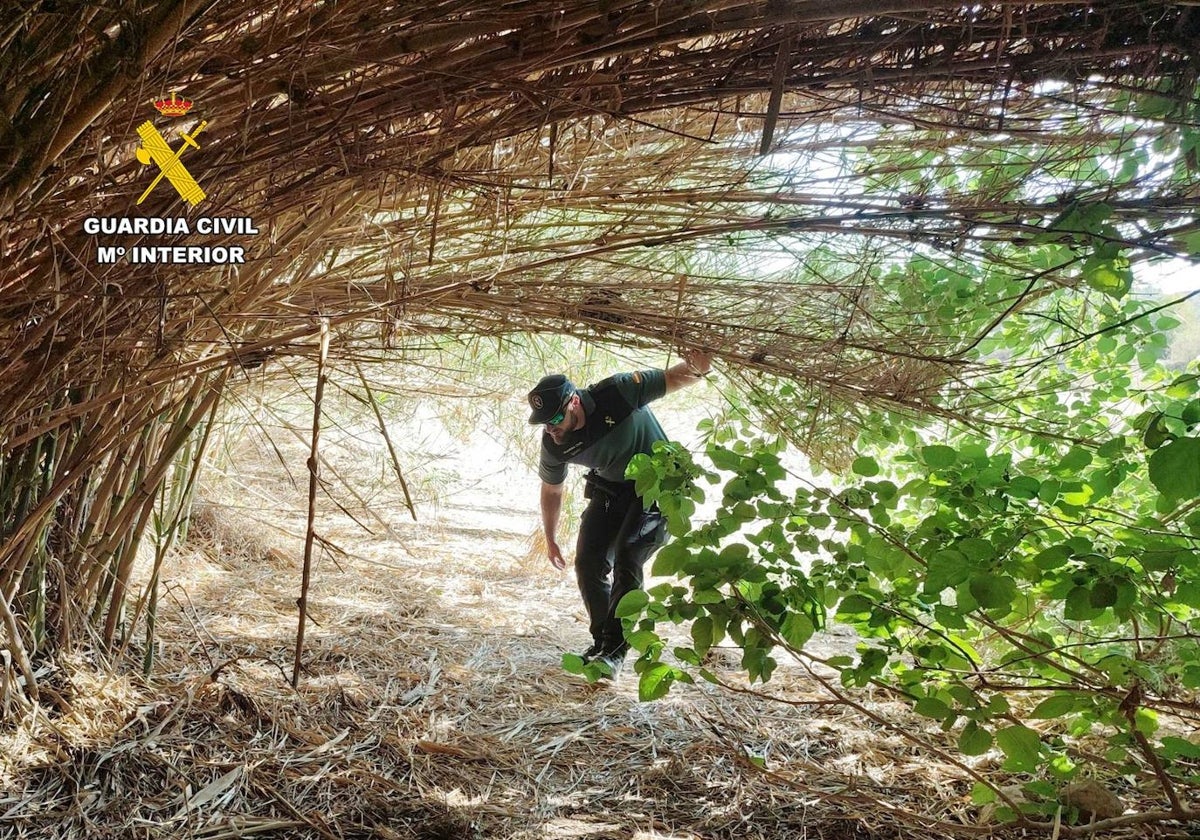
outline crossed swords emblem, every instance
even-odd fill
[[[136,149],[136,157],[141,164],[147,165],[153,162],[159,167],[159,173],[135,203],[140,205],[164,177],[172,184],[183,199],[194,206],[206,197],[205,193],[185,167],[180,159],[189,146],[200,149],[194,138],[207,126],[207,121],[201,121],[191,134],[180,132],[180,136],[184,141],[177,151],[173,151],[162,136],[149,120],[138,126],[137,132],[144,145]]]

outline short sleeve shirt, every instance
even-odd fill
[[[626,468],[634,455],[641,453],[651,454],[653,442],[667,439],[661,426],[647,404],[665,394],[666,380],[663,370],[646,370],[614,375],[579,392],[585,417],[585,426],[568,434],[562,444],[556,444],[548,433],[543,433],[538,472],[544,482],[557,485],[565,482],[568,464],[578,464],[594,470],[603,478],[612,482],[624,481]]]

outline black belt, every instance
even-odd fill
[[[634,481],[622,481],[616,482],[605,479],[594,470],[585,473],[585,498],[604,497],[615,500],[634,495]]]

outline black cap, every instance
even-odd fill
[[[544,376],[529,393],[527,398],[532,411],[528,423],[537,425],[545,424],[559,412],[576,390],[572,382],[561,373]]]

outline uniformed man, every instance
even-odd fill
[[[580,464],[590,469],[585,476],[585,496],[589,501],[582,515],[576,547],[575,566],[577,580],[589,618],[592,644],[582,655],[585,662],[600,661],[614,677],[620,670],[628,650],[620,620],[613,614],[623,595],[642,586],[644,563],[666,539],[665,522],[656,505],[646,506],[624,475],[630,460],[638,453],[651,453],[653,442],[668,439],[647,403],[703,379],[711,368],[711,355],[698,351],[688,351],[681,362],[665,370],[648,370],[614,375],[584,389],[577,389],[562,373],[544,376],[529,393],[530,423],[544,425],[538,472],[541,479],[540,508],[550,564],[564,570],[565,561],[556,537],[568,464]]]

